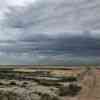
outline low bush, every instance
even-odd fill
[[[68,88],[69,89],[69,93],[72,97],[73,96],[77,95],[80,90],[81,90],[81,86],[79,86],[75,84],[70,84]]]
[[[0,85],[4,85],[3,82],[0,82]]]
[[[64,85],[64,87],[60,87],[59,90],[59,95],[62,96],[74,96],[78,94],[81,89],[81,86],[76,85],[78,84],[71,84],[73,83],[69,84],[70,85],[65,87]]]
[[[53,81],[41,80],[40,82],[39,80],[39,84],[46,86],[56,86],[56,87],[61,85],[57,82]]]
[[[28,84],[28,82],[23,82],[21,86],[22,87],[26,87]]]
[[[17,85],[15,81],[12,81],[8,84],[11,85]]]
[[[62,81],[65,82],[72,82],[77,81],[77,77],[73,76],[69,76],[65,77],[62,77]]]
[[[41,99],[39,100],[60,100],[58,96],[47,94],[43,94],[42,96],[41,94]]]

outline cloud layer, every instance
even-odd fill
[[[15,0],[11,3],[8,3],[8,0],[5,0],[1,7],[0,14],[1,14],[0,21],[0,58],[1,64],[54,64],[62,64],[66,65],[73,64],[99,64],[100,56],[100,35],[99,31],[100,27],[100,4],[99,0],[67,0],[37,0],[33,0],[32,2],[29,0],[29,2],[26,0],[15,1]]]

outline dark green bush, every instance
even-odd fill
[[[58,82],[54,81],[41,80],[38,82],[38,83],[45,86],[60,86],[60,84]]]
[[[21,86],[24,87],[26,87],[28,84],[28,82],[23,82]]]
[[[65,87],[64,85],[64,87],[60,87],[59,91],[59,95],[62,96],[74,96],[78,94],[81,89],[81,86],[79,86],[76,84],[68,84],[70,85]]]
[[[62,77],[62,81],[65,82],[72,82],[77,81],[77,77],[73,76],[70,76],[66,77]]]
[[[15,81],[12,81],[8,84],[11,85],[17,85]]]
[[[0,85],[4,85],[1,81],[0,84]]]
[[[56,96],[48,94],[43,94],[42,96],[41,94],[41,99],[39,100],[60,100],[58,96]]]
[[[77,95],[80,90],[81,90],[81,86],[79,86],[75,84],[70,84],[68,88],[69,89],[69,93],[72,97],[73,96]]]

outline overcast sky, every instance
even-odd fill
[[[100,1],[98,0],[0,0],[0,64],[62,64],[66,65],[73,64],[100,64],[100,10]]]

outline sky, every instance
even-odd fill
[[[0,64],[48,64],[53,65],[57,64],[58,65],[72,65],[93,64],[100,64],[100,1],[98,0],[0,0]]]

